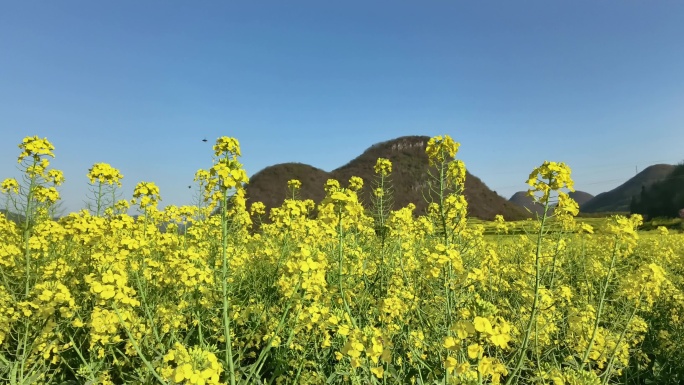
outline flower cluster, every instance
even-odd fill
[[[121,187],[121,182],[120,182],[123,177],[119,170],[106,163],[95,163],[88,171],[87,176],[91,184],[95,184],[96,182],[100,184],[116,185]]]
[[[514,222],[497,215],[493,222],[469,221],[465,189],[466,165],[454,158],[460,145],[445,135],[427,142],[430,179],[424,195],[430,200],[426,213],[417,212],[415,204],[395,207],[392,200],[391,161],[378,158],[372,180],[351,177],[347,183],[331,179],[324,184],[325,198],[319,202],[298,198],[301,181],[289,180],[287,197],[277,208],[249,200],[238,140],[225,137],[216,140],[213,165],[194,174],[200,188],[195,205],[158,207],[161,190],[152,182],[139,182],[130,198],[116,201],[112,191],[120,186],[121,173],[105,163],[95,163],[86,175],[97,200],[101,188],[113,196],[97,201],[96,209],[78,211],[54,220],[48,209],[60,201],[57,189],[65,175],[48,167],[53,148],[47,140],[30,137],[20,144],[23,177],[6,179],[0,187],[8,207],[22,209],[16,216],[0,214],[0,383],[202,384],[516,384],[679,383],[684,371],[684,235],[674,230],[640,231],[641,216],[594,219],[576,218],[578,207],[565,190],[573,190],[569,166],[547,161],[529,175],[530,193],[550,209],[542,219]],[[138,220],[125,212],[131,201],[141,207]],[[551,195],[558,200],[551,215]],[[361,204],[370,196],[370,208]]]

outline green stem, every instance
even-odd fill
[[[116,313],[120,323],[122,327],[126,333],[134,349],[143,362],[147,368],[160,383],[166,385],[167,383],[156,371],[149,361],[145,357],[130,331],[128,329],[123,323],[123,319],[116,305],[114,303],[113,308]]]
[[[604,377],[602,381],[603,385],[607,384],[611,373],[613,368],[613,364],[619,347],[628,329],[631,322],[637,311],[643,297],[644,291],[642,288],[639,298],[628,319],[624,329],[622,331],[611,354],[605,373],[603,375]]]
[[[33,219],[32,210],[33,196],[36,185],[36,175],[32,174],[31,176],[28,190],[26,206],[24,216],[23,233],[24,249],[26,282],[25,283],[25,297],[28,299],[30,292],[30,251],[29,247],[30,231],[30,223]],[[37,162],[35,159],[32,166],[34,169]]]
[[[98,182],[98,191],[96,201],[96,216],[98,216],[99,217],[101,212],[102,196],[102,182]]]
[[[338,282],[340,294],[342,298],[346,311],[350,318],[354,327],[356,327],[356,323],[348,303],[345,296],[342,278],[343,254],[343,238],[342,215],[342,207],[339,207],[338,210]]]
[[[614,267],[617,256],[617,251],[619,246],[619,242],[616,239],[616,243],[612,254],[611,263],[605,279],[604,284],[601,291],[601,296],[600,298],[592,333],[589,343],[580,363],[580,370],[584,369],[584,367],[587,361],[592,348],[595,341],[605,301],[605,297],[607,292],[610,281],[611,274]]]
[[[228,365],[230,373],[229,376],[231,385],[235,385],[236,381],[235,374],[235,367],[232,350],[232,339],[229,312],[230,300],[228,297],[228,270],[227,249],[228,245],[227,206],[227,195],[228,191],[224,189],[222,196],[221,219],[222,243],[222,284],[223,306],[223,311],[224,331],[226,347],[225,354],[225,359]]]
[[[544,212],[541,221],[540,227],[537,238],[535,261],[535,276],[534,297],[530,317],[516,363],[514,367],[513,371],[506,381],[505,385],[511,385],[517,376],[522,366],[524,360],[532,329],[535,323],[539,305],[539,297],[541,274],[541,245],[543,237],[544,226],[546,221],[549,205],[549,199],[547,195],[544,207]]]

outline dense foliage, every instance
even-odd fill
[[[57,187],[64,180],[62,173],[49,167],[54,148],[47,140],[29,136],[20,145],[23,180],[6,179],[2,184],[5,208],[25,217],[19,225],[0,215],[0,382],[14,384],[63,383],[134,384],[349,384],[603,384],[680,383],[684,374],[684,236],[662,229],[646,235],[635,230],[642,218],[614,216],[600,229],[574,221],[578,205],[564,192],[573,188],[569,166],[546,161],[529,175],[530,195],[547,209],[539,220],[516,225],[525,230],[508,235],[510,224],[500,217],[493,223],[495,235],[484,235],[484,225],[469,224],[463,190],[466,175],[464,163],[454,160],[459,145],[448,136],[431,138],[425,150],[435,171],[424,195],[431,200],[426,216],[413,216],[414,205],[390,211],[392,163],[379,158],[374,181],[352,178],[344,188],[334,179],[325,183],[326,196],[311,219],[314,202],[298,199],[299,180],[288,183],[290,197],[270,212],[270,223],[263,223],[264,205],[256,201],[248,207],[243,190],[247,177],[238,159],[240,150],[237,140],[224,137],[216,141],[213,166],[196,174],[200,198],[195,206],[157,208],[162,195],[154,182],[140,182],[130,201],[117,198],[122,173],[107,164],[96,164],[88,171],[93,203],[87,209],[53,221],[51,211],[59,198]],[[373,213],[363,209],[357,195],[364,188],[373,188]],[[141,213],[136,219],[126,214],[132,208]]]
[[[665,217],[672,218],[680,216],[680,210],[684,209],[684,163],[676,166],[674,170],[664,179],[655,183],[648,187],[643,186],[639,195],[632,198],[630,205],[630,212],[640,214],[650,218]]]

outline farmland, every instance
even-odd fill
[[[86,173],[94,195],[89,209],[51,220],[64,176],[49,165],[55,150],[48,140],[29,136],[19,145],[22,180],[6,179],[2,184],[2,207],[22,215],[21,222],[0,217],[0,382],[15,384],[328,384],[611,384],[680,383],[684,374],[684,234],[662,228],[640,233],[641,216],[577,219],[578,206],[566,193],[574,188],[569,165],[545,161],[529,175],[530,196],[554,214],[519,222],[470,220],[463,191],[467,169],[456,157],[459,145],[446,135],[429,139],[425,150],[433,170],[426,195],[432,199],[425,215],[414,216],[414,205],[390,210],[392,162],[378,158],[374,180],[327,181],[324,200],[318,204],[298,197],[301,181],[288,182],[289,198],[267,213],[259,202],[247,202],[244,186],[249,181],[241,163],[238,140],[221,136],[214,145],[214,162],[194,178],[202,195],[195,206],[157,208],[163,192],[152,182],[139,182],[131,199],[117,199],[122,173],[107,164],[96,164]],[[372,209],[363,208],[357,196],[365,189],[372,191]]]

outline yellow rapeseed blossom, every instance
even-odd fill
[[[352,176],[349,181],[349,189],[353,191],[360,191],[363,186],[363,179],[359,177],[353,176]]]
[[[213,147],[215,156],[232,156],[237,157],[241,156],[240,146],[238,140],[234,138],[225,136],[217,138],[215,145]]]
[[[531,188],[528,192],[528,195],[534,197],[538,202],[545,203],[549,198],[551,191],[557,191],[564,188],[574,192],[574,183],[570,176],[571,172],[570,167],[563,163],[545,161],[542,165],[536,168],[529,176],[527,183]],[[539,197],[535,194],[539,192],[543,194]]]
[[[51,187],[37,186],[34,191],[34,195],[35,199],[39,202],[54,204],[59,200],[59,193],[55,187]]]
[[[460,143],[455,142],[448,134],[443,136],[436,136],[429,139],[426,149],[426,153],[429,159],[430,164],[434,165],[448,161],[453,159],[458,151]]]
[[[115,184],[121,188],[121,182],[120,182],[123,177],[119,170],[106,163],[95,163],[88,171],[87,177],[92,185],[96,183],[113,185]]]
[[[53,170],[48,171],[46,178],[48,182],[56,186],[57,186],[61,185],[64,181],[65,180],[62,171],[53,169]]]
[[[139,204],[141,208],[147,208],[156,205],[161,199],[159,192],[159,187],[155,183],[151,182],[139,182],[134,188],[132,204]]]
[[[12,178],[8,178],[4,180],[0,186],[0,192],[5,193],[11,192],[15,193],[15,194],[19,192],[19,184],[16,179]]]
[[[379,175],[384,176],[388,176],[392,171],[392,164],[390,160],[385,158],[378,158],[374,167],[374,172]]]
[[[300,181],[296,179],[292,179],[287,182],[288,189],[291,190],[296,190],[300,189],[302,185],[301,181]]]
[[[189,349],[179,343],[175,343],[173,349],[170,349],[163,358],[164,365],[161,370],[161,375],[173,384],[189,384],[204,385],[221,384],[220,380],[220,376],[223,371],[223,367],[213,352],[205,350],[199,347],[193,347]]]
[[[25,158],[32,157],[35,162],[39,161],[42,156],[48,156],[54,158],[53,150],[56,148],[49,142],[47,138],[42,139],[37,136],[28,136],[23,139],[21,144],[17,147],[22,151],[18,158],[18,162],[21,163]]]
[[[478,344],[472,344],[468,346],[467,350],[467,354],[470,359],[475,359],[479,358],[483,354],[484,350],[482,346]]]
[[[264,203],[262,202],[254,202],[250,207],[250,213],[253,215],[265,215],[266,211],[266,207]]]
[[[654,375],[653,362],[677,372],[684,361],[684,261],[684,235],[674,230],[640,232],[641,216],[574,221],[577,207],[567,194],[571,186],[569,168],[549,163],[538,169],[531,186],[536,196],[551,193],[559,198],[553,219],[543,231],[537,221],[506,222],[501,215],[486,225],[468,222],[468,207],[462,191],[466,167],[454,159],[458,145],[443,137],[428,144],[443,178],[453,184],[423,212],[412,203],[383,211],[386,237],[377,237],[376,213],[363,206],[356,190],[363,184],[352,179],[346,189],[332,179],[324,187],[326,195],[321,203],[289,196],[269,212],[269,221],[251,229],[249,215],[265,215],[265,204],[248,200],[237,140],[218,140],[213,166],[194,175],[207,204],[156,209],[160,189],[152,183],[140,183],[132,199],[145,209],[145,221],[126,215],[129,201],[107,202],[104,216],[84,210],[51,220],[47,207],[59,197],[55,189],[65,176],[48,168],[49,145],[32,143],[20,168],[33,184],[29,192],[16,180],[6,180],[1,186],[10,213],[0,216],[0,356],[11,365],[22,363],[28,371],[16,370],[16,383],[140,383],[197,384],[244,383],[304,384],[376,382],[482,384],[518,383],[597,384],[639,378],[657,383],[663,379]],[[90,186],[104,183],[108,193],[116,188],[117,173],[102,164],[89,170]],[[378,160],[373,189],[380,188],[388,201],[392,190],[383,184],[393,167],[388,160]],[[31,202],[45,201],[26,210],[32,220],[16,223],[10,209],[19,208],[21,216],[30,191]],[[224,215],[216,215],[217,200],[228,199]],[[501,236],[507,225],[525,232]],[[485,229],[497,228],[498,235],[485,234]],[[50,368],[46,373],[30,368]],[[288,189],[301,187],[293,181]]]

